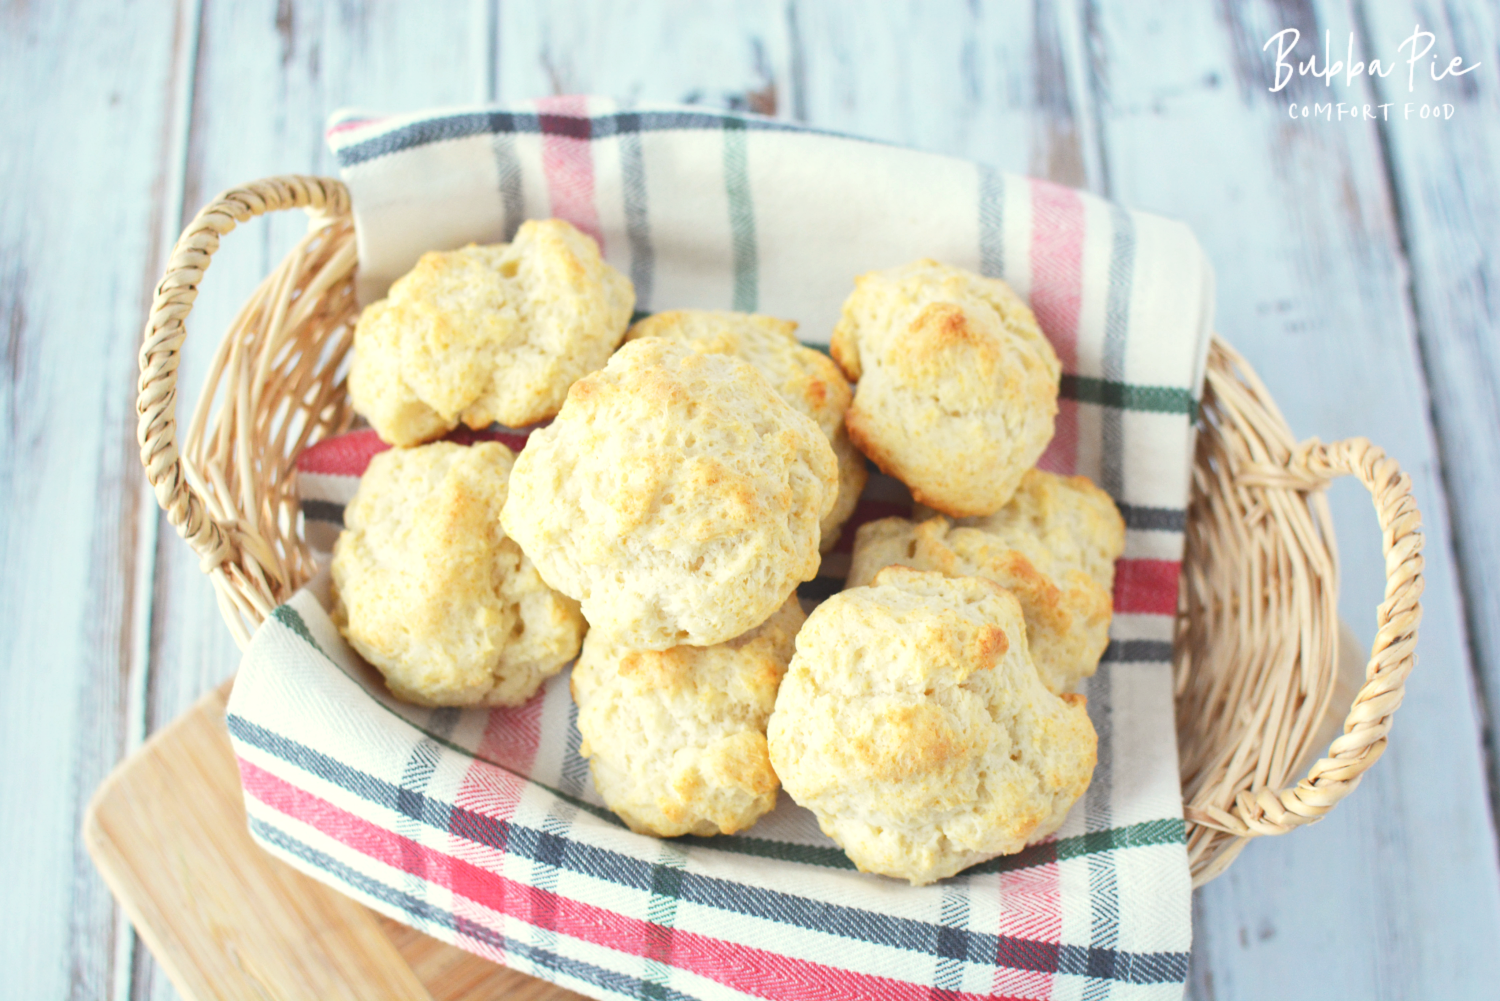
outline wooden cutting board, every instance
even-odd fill
[[[562,1001],[581,996],[474,956],[379,915],[263,852],[249,837],[236,766],[223,716],[231,683],[226,683],[149,741],[105,779],[85,815],[83,837],[90,854],[141,937],[186,1001],[217,999],[396,999]]]

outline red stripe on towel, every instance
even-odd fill
[[[1177,597],[1180,568],[1180,561],[1140,559],[1122,559],[1117,561],[1114,591],[1114,611],[1124,613],[1175,615],[1177,610]]]
[[[369,429],[344,434],[316,443],[302,452],[295,461],[298,471],[327,475],[361,476],[375,454],[388,450],[391,446],[380,439],[374,430]]]
[[[507,781],[514,775],[529,775],[540,739],[544,695],[540,692],[521,707],[495,709],[489,713],[477,753],[466,770],[454,800],[456,807],[508,822],[514,815],[529,786]],[[479,872],[489,872],[498,880],[515,861],[505,851],[468,840],[450,829],[447,847],[448,854]],[[482,903],[476,904],[468,895],[460,893],[453,898],[452,913],[459,922],[472,922],[483,927],[495,924]]]
[[[586,98],[577,94],[543,98],[538,101],[543,167],[549,191],[552,215],[567,221],[594,239],[603,254],[604,246],[595,200],[595,186],[591,140],[591,120],[588,115]]]
[[[1061,940],[1062,910],[1059,867],[1056,863],[1001,873],[999,887],[1001,899],[997,925],[998,943],[993,991],[1001,995],[1041,999],[1052,998],[1053,974],[1047,970],[1058,968],[1055,953]]]
[[[1044,181],[1032,180],[1031,306],[1043,331],[1054,346],[1065,373],[1077,374],[1078,327],[1083,291],[1083,253],[1085,234],[1085,209],[1077,191]],[[1075,400],[1059,400],[1055,434],[1038,466],[1053,473],[1071,474],[1076,471],[1078,444],[1078,408]]]
[[[355,118],[340,122],[326,129],[324,138],[329,138],[352,129],[380,124],[385,119],[380,117],[372,118]]]
[[[502,821],[509,821],[514,815],[530,784],[513,782],[514,777],[529,775],[540,740],[544,694],[540,692],[521,706],[496,709],[489,713],[476,756],[468,765],[454,800],[455,807]],[[510,857],[500,848],[464,839],[459,832],[450,831],[448,850],[450,854],[496,873],[503,873]],[[484,923],[485,915],[477,914],[460,898],[454,901],[454,915],[460,918]]]
[[[362,476],[370,460],[376,455],[392,447],[380,439],[373,429],[365,429],[336,436],[317,443],[303,451],[296,461],[298,471],[314,474],[357,477]],[[519,452],[525,445],[529,432],[483,430],[477,431],[461,426],[441,439],[466,446],[485,441],[497,441],[504,444],[514,452]]]
[[[476,755],[496,763],[513,772],[524,775],[530,774],[541,739],[541,718],[545,700],[543,690],[539,691],[522,706],[491,709]],[[471,805],[460,801],[461,806]]]
[[[472,922],[484,911],[494,912],[490,921],[476,922],[502,935],[509,919],[631,955],[644,957],[653,938],[659,939],[661,926],[498,875],[383,828],[292,785],[243,759],[238,759],[244,790],[258,801],[387,866],[441,886],[483,908],[464,915]],[[764,997],[792,996],[905,1001],[925,1001],[932,996],[930,987],[874,975],[858,973],[678,929],[672,932],[669,965],[707,978],[738,991]],[[981,995],[954,991],[942,993],[947,1001],[980,1001]],[[493,956],[493,950],[463,941],[465,947]],[[1037,943],[1038,948],[1056,950],[1056,944]]]

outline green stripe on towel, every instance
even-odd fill
[[[737,118],[725,118],[724,123],[724,165],[726,194],[728,199],[733,255],[733,310],[741,312],[754,312],[758,305],[758,253],[754,209],[749,180],[745,122]]]

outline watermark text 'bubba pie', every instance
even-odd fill
[[[1404,62],[1408,94],[1416,94],[1419,81],[1425,84],[1428,78],[1434,83],[1468,74],[1483,64],[1477,62],[1465,65],[1464,56],[1455,54],[1444,63],[1441,55],[1432,53],[1437,41],[1436,35],[1416,25],[1410,36],[1396,47],[1396,58],[1384,61],[1378,58],[1363,61],[1356,58],[1354,32],[1349,32],[1345,58],[1337,59],[1332,54],[1331,31],[1326,31],[1321,63],[1317,52],[1304,60],[1295,57],[1301,34],[1297,28],[1285,28],[1270,37],[1263,46],[1263,51],[1275,48],[1274,83],[1267,88],[1273,93],[1282,92],[1297,76],[1321,78],[1326,88],[1331,88],[1335,81],[1346,87],[1354,86],[1360,76],[1389,78]],[[1294,100],[1287,109],[1292,119],[1315,117],[1331,121],[1423,119],[1449,120],[1455,112],[1454,104],[1417,101],[1376,104],[1331,100],[1327,103],[1300,104]]]

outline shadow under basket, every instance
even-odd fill
[[[1222,873],[1252,837],[1286,834],[1327,814],[1381,755],[1414,658],[1422,582],[1420,519],[1407,474],[1366,439],[1297,443],[1261,381],[1229,344],[1213,339],[1199,416],[1174,643],[1176,720],[1189,857],[1195,887]],[[178,241],[154,298],[140,354],[138,431],[142,460],[158,501],[213,581],[223,616],[242,648],[261,621],[314,574],[316,567],[304,538],[293,476],[295,459],[307,446],[348,429],[354,418],[342,382],[358,310],[352,284],[358,256],[347,189],[338,180],[286,175],[227,191],[198,214]],[[177,370],[187,317],[220,237],[254,216],[294,207],[308,210],[310,230],[244,305],[221,343],[180,451],[174,412]],[[1342,726],[1327,718],[1339,682],[1338,567],[1325,485],[1341,475],[1355,475],[1371,492],[1381,529],[1387,580],[1373,647]]]

